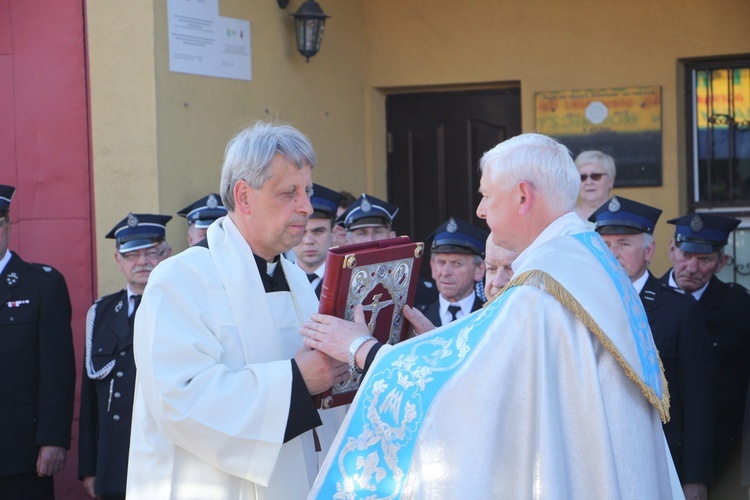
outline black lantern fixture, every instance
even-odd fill
[[[306,0],[301,6],[293,15],[295,19],[295,26],[297,46],[298,51],[306,58],[306,62],[319,51],[324,31],[326,19],[331,16],[326,15],[318,3],[314,0]]]

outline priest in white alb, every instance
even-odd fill
[[[343,408],[318,413],[311,398],[347,376],[346,365],[304,346],[297,329],[316,310],[319,304],[304,272],[281,255],[299,243],[312,210],[310,197],[315,156],[308,139],[291,127],[259,123],[239,133],[227,146],[222,174],[221,197],[229,213],[209,226],[206,240],[161,263],[152,272],[135,321],[134,346],[137,374],[127,484],[128,499],[304,499],[343,417]]]
[[[367,337],[361,310],[350,323],[330,316],[316,315],[300,329],[308,345],[368,372],[308,498],[391,498],[656,499],[683,498],[660,423],[668,419],[669,400],[665,379],[641,302],[629,280],[598,235],[572,211],[579,191],[580,178],[567,148],[552,139],[538,134],[525,134],[503,142],[482,157],[478,216],[487,220],[496,244],[519,255],[513,263],[514,277],[488,305],[469,316],[395,346],[381,346]]]

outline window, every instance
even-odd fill
[[[710,212],[739,218],[743,221],[731,236],[725,252],[730,256],[729,262],[719,276],[723,281],[739,283],[750,289],[750,55],[729,59],[713,59],[701,61],[691,61],[686,64],[687,114],[688,131],[687,136],[689,168],[689,208],[691,212]]]
[[[742,205],[750,210],[750,58],[744,59],[721,61],[691,62],[687,67],[688,89],[690,89],[688,107],[691,124],[688,138],[691,169],[691,207],[696,210],[703,208],[723,208],[734,211]]]

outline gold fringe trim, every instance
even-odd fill
[[[636,383],[645,397],[658,411],[663,423],[667,423],[670,419],[669,413],[670,401],[668,386],[661,360],[657,355],[663,388],[663,395],[661,400],[653,389],[644,383],[619,352],[612,342],[590,315],[573,296],[562,285],[546,272],[539,270],[530,270],[514,277],[494,296],[487,302],[485,306],[510,289],[517,286],[533,286],[550,294],[562,305],[573,313],[577,319],[583,323],[597,338],[606,350],[612,354],[630,379]]]

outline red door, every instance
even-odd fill
[[[74,339],[79,367],[83,348],[85,313],[93,301],[94,276],[92,203],[85,45],[84,0],[0,0],[0,184],[9,184],[17,187],[12,203],[10,247],[26,261],[46,263],[55,267],[65,276],[72,300]],[[66,467],[55,479],[58,499],[87,498],[77,477],[77,428],[78,394],[77,390],[72,444]]]

